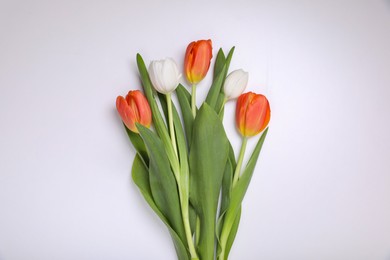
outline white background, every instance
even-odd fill
[[[390,1],[237,1],[233,3],[197,1],[159,1],[138,3],[130,1],[6,1],[2,0],[0,6],[0,260],[40,259],[175,259],[175,253],[167,230],[147,205],[131,180],[130,172],[134,150],[128,140],[115,109],[115,97],[140,87],[135,60],[136,53],[140,52],[146,61],[172,56],[182,68],[185,49],[190,40],[213,39],[214,57],[220,46],[226,51],[235,44],[236,50],[230,69],[242,68],[250,73],[248,90],[268,95],[272,110],[270,129],[251,184],[244,202],[242,221],[230,259],[270,260],[390,260]],[[234,127],[234,101],[228,104],[224,125],[235,149],[239,149],[240,139]],[[211,80],[210,74],[198,87],[199,105]],[[255,138],[250,141],[249,148],[254,146]]]

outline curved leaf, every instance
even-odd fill
[[[229,205],[231,193],[231,189],[233,178],[233,169],[232,164],[228,158],[223,178],[222,187],[221,198],[220,213],[220,217],[225,212]]]
[[[214,69],[213,78],[215,79],[217,75],[221,72],[223,67],[225,64],[226,59],[223,51],[222,48],[220,48],[217,55],[215,62]]]
[[[213,81],[213,82],[210,88],[207,96],[205,102],[210,105],[210,107],[214,109],[216,111],[215,112],[219,113],[216,108],[218,97],[220,93],[223,82],[226,76],[227,67],[224,65],[221,71]]]
[[[148,170],[138,153],[134,159],[132,170],[132,178],[134,182],[138,187],[142,194],[144,198],[152,209],[157,214],[167,227],[171,235],[174,244],[178,259],[183,260],[190,260],[188,249],[187,251],[185,244],[180,238],[175,231],[171,226],[166,218],[158,208],[153,199],[151,190],[150,189],[149,175]]]
[[[224,171],[228,156],[229,147],[227,138],[222,124],[214,110],[204,102],[197,115],[194,124],[193,134],[189,157],[190,169],[190,199],[192,204],[200,219],[200,228],[199,251],[200,259],[214,259],[215,225],[218,201]]]
[[[176,91],[183,119],[184,126],[188,147],[191,143],[192,131],[194,119],[192,112],[191,105],[191,96],[187,90],[180,84],[179,85],[176,89]]]
[[[225,258],[222,260],[227,260],[232,246],[236,236],[238,229],[241,217],[241,207],[240,207],[235,218],[232,228],[227,241],[225,249]]]
[[[236,184],[232,189],[231,199],[230,200],[229,207],[226,212],[224,218],[223,222],[223,226],[220,239],[220,244],[223,249],[219,251],[226,251],[222,254],[225,256],[221,258],[221,255],[219,255],[219,260],[223,260],[227,256],[223,254],[226,253],[227,244],[229,239],[230,234],[233,229],[235,219],[241,207],[242,202],[248,187],[253,174],[254,169],[256,165],[258,157],[267,134],[269,128],[267,128],[260,137],[250,158],[241,176]]]
[[[186,241],[181,212],[179,196],[175,178],[171,169],[163,144],[156,134],[147,128],[137,123],[137,127],[144,141],[150,157],[149,170],[149,176],[151,192],[156,205],[168,220],[171,225],[183,241]]]

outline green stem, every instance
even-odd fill
[[[248,138],[243,136],[242,143],[238,159],[236,168],[234,173],[233,182],[233,186],[234,188],[238,180],[241,173],[241,170],[243,161],[246,148]]]
[[[182,212],[183,222],[185,230],[186,237],[188,246],[189,246],[189,249],[191,257],[192,260],[197,260],[199,259],[196,252],[193,239],[190,225],[189,218],[188,199],[186,203],[185,201],[183,206],[182,204]]]
[[[171,141],[176,157],[178,157],[178,155],[176,141],[174,129],[172,112],[172,108],[171,93],[167,93],[169,94],[166,94],[167,105],[168,109],[168,116],[170,135]]]
[[[194,83],[192,86],[191,104],[192,112],[194,119],[196,116],[196,86]]]

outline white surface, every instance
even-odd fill
[[[272,107],[270,130],[252,182],[245,200],[241,225],[230,259],[265,260],[390,260],[390,101],[390,1],[239,1],[235,3],[192,1],[169,2],[93,1],[24,1],[0,1],[0,260],[34,259],[176,259],[167,230],[146,204],[130,178],[130,170],[134,153],[115,110],[115,97],[139,86],[135,58],[137,52],[142,53],[146,61],[172,56],[182,66],[186,45],[192,40],[212,38],[215,49],[237,46],[231,69],[242,68],[250,73],[249,90],[264,93],[268,96]],[[233,144],[238,150],[239,142],[232,117],[225,117],[225,125]],[[198,89],[199,99],[204,97],[210,79],[209,75]],[[228,103],[227,114],[234,113],[234,103]]]

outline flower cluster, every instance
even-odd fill
[[[192,259],[212,260],[216,257],[220,260],[227,259],[237,231],[241,213],[241,204],[253,173],[261,149],[267,133],[267,127],[270,120],[270,106],[266,96],[251,92],[243,93],[248,83],[248,73],[240,69],[228,73],[230,63],[234,50],[234,46],[227,55],[220,49],[215,59],[213,81],[206,97],[199,109],[196,104],[196,87],[208,73],[213,55],[211,40],[200,40],[189,43],[185,53],[183,71],[188,82],[191,86],[191,93],[180,82],[181,74],[174,60],[170,58],[151,61],[148,70],[141,56],[137,54],[137,62],[145,95],[140,90],[130,91],[126,97],[118,96],[116,102],[117,109],[137,153],[133,163],[132,174],[133,179],[148,203],[166,225],[173,239],[178,259],[183,260]],[[236,127],[242,138],[242,145],[237,159],[223,127],[224,108],[227,101],[236,99]],[[244,156],[248,139],[262,132],[247,164],[243,166]],[[179,102],[181,117],[170,97],[175,93]],[[149,129],[153,121],[153,130]]]

